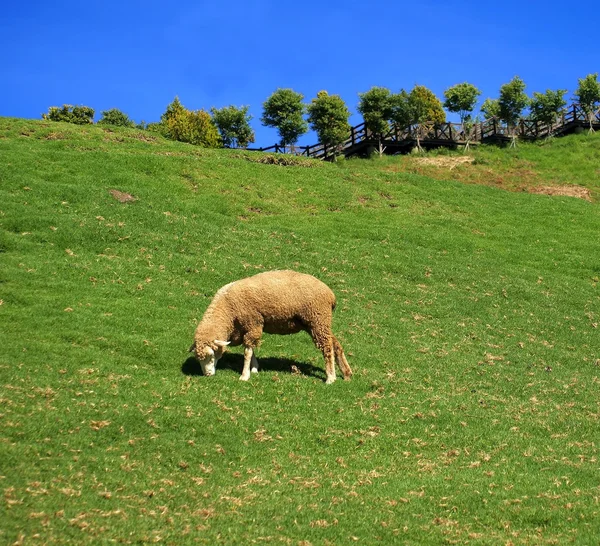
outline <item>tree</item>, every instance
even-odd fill
[[[239,147],[246,148],[249,143],[255,142],[255,134],[250,125],[252,116],[248,114],[249,106],[243,106],[238,108],[232,105],[219,109],[211,108],[211,112],[213,120],[221,136],[224,146],[229,147]]]
[[[416,85],[408,95],[409,110],[411,119],[411,124],[418,125],[416,130],[417,140],[417,150],[422,151],[420,141],[422,137],[429,129],[429,124],[440,124],[445,122],[446,116],[440,101],[433,92],[424,86]]]
[[[360,99],[357,108],[363,117],[367,131],[373,134],[378,140],[378,149],[380,157],[383,153],[382,138],[389,130],[389,122],[393,113],[393,106],[392,95],[389,89],[381,87],[374,86],[369,91],[359,94]]]
[[[545,123],[548,127],[548,138],[552,137],[552,126],[557,120],[561,111],[566,104],[564,97],[566,90],[558,90],[554,91],[549,89],[544,93],[534,92],[530,104],[531,119],[537,122]]]
[[[317,133],[319,140],[325,147],[334,148],[339,148],[348,138],[351,128],[348,121],[350,113],[343,99],[338,95],[330,95],[325,90],[317,92],[317,97],[312,99],[311,103],[307,106],[308,116],[308,121],[312,129]]]
[[[85,106],[74,106],[66,104],[61,107],[49,107],[48,113],[42,115],[43,120],[57,121],[61,121],[80,125],[93,124],[93,120],[95,112],[93,108]]]
[[[479,96],[481,95],[481,91],[472,84],[464,82],[453,86],[444,91],[445,100],[443,105],[448,111],[459,114],[461,124],[471,120],[471,115]]]
[[[526,85],[519,76],[515,76],[510,82],[501,86],[498,101],[500,119],[506,122],[511,136],[511,147],[516,146],[516,128],[519,120],[522,114],[523,109],[529,105],[530,100],[524,92]]]
[[[203,110],[191,111],[186,109],[176,96],[174,101],[168,105],[167,110],[162,114],[160,125],[162,134],[170,139],[188,143],[205,147],[216,148],[222,146],[221,139],[217,129],[209,113]]]
[[[493,99],[487,98],[483,103],[480,109],[484,117],[484,119],[488,120],[499,117],[500,112],[500,108],[499,104],[498,99]]]
[[[109,110],[103,111],[101,113],[102,117],[98,122],[98,124],[102,124],[126,127],[134,127],[135,123],[124,113],[118,109],[114,108]]]
[[[446,115],[441,102],[433,92],[426,87],[421,85],[415,85],[409,95],[409,102],[411,106],[413,114],[413,123],[418,123],[431,122],[437,124],[445,123],[446,119]]]
[[[452,86],[444,92],[445,99],[444,106],[448,111],[459,115],[463,131],[466,137],[465,152],[469,149],[470,140],[472,135],[473,124],[472,119],[472,112],[478,99],[481,94],[480,90],[472,84],[466,82]]]
[[[588,75],[584,78],[578,80],[579,84],[578,87],[574,93],[575,98],[584,111],[589,122],[589,133],[594,132],[593,125],[594,120],[598,111],[598,103],[600,103],[600,84],[597,80],[599,74],[595,73]]]
[[[280,144],[284,147],[290,146],[293,148],[299,137],[308,131],[308,125],[303,116],[307,107],[302,103],[303,95],[290,89],[283,89],[279,88],[263,103],[263,115],[260,122],[265,126],[277,128],[280,139]]]
[[[399,93],[391,95],[390,99],[391,109],[389,116],[390,121],[399,129],[403,129],[410,125],[413,121],[413,115],[410,100],[410,95],[403,88]]]

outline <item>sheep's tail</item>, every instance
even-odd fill
[[[342,373],[345,380],[349,380],[353,374],[345,356],[343,349],[336,337],[332,334],[331,336],[332,340],[335,359],[337,364],[339,368]]]

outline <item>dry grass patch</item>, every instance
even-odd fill
[[[480,163],[476,156],[467,155],[457,156],[407,157],[387,169],[396,172],[408,172],[413,174],[424,175],[439,180],[452,180],[468,184],[478,184],[496,187],[510,191],[524,192],[554,196],[567,196],[592,201],[592,194],[587,188],[575,184],[551,185],[529,160],[516,159],[510,164],[495,164],[489,165],[484,161]]]
[[[574,185],[563,185],[559,186],[540,186],[527,189],[530,193],[554,196],[564,196],[580,198],[591,202],[591,192],[585,187]]]

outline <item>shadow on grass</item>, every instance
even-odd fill
[[[271,371],[294,374],[300,374],[321,379],[325,379],[325,373],[323,369],[305,362],[301,362],[285,358],[265,357],[267,358],[258,358],[259,368],[260,371]],[[243,356],[230,353],[226,353],[219,361],[217,365],[217,371],[225,369],[234,371],[241,375],[243,364]],[[195,357],[189,356],[182,365],[181,368],[183,374],[191,376],[203,376],[200,364]]]

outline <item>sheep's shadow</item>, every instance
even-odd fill
[[[259,368],[260,371],[279,372],[283,373],[298,374],[324,379],[325,375],[324,369],[314,366],[310,363],[297,361],[285,358],[269,357],[258,358]],[[243,366],[243,355],[229,353],[225,353],[222,358],[218,361],[217,370],[231,370],[241,374]],[[190,376],[203,376],[200,364],[195,357],[189,356],[181,366],[182,374]]]

